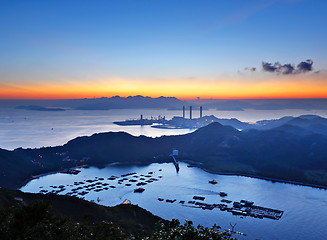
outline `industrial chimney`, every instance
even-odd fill
[[[185,118],[185,106],[183,106],[183,118]]]
[[[190,106],[190,119],[192,119],[192,106]]]
[[[200,106],[200,118],[202,118],[202,106]]]

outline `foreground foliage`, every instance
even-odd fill
[[[152,240],[163,239],[161,240],[177,239],[186,240],[190,239],[195,240],[210,239],[214,240],[221,239],[230,239],[231,235],[227,232],[220,232],[220,227],[215,225],[211,228],[207,228],[200,226],[194,227],[190,221],[185,221],[185,225],[181,225],[179,221],[174,219],[169,222],[162,222],[158,223],[156,229],[151,236],[142,236],[136,235],[122,228],[111,222],[102,221],[90,223],[84,222],[76,222],[69,218],[55,214],[52,210],[50,204],[42,201],[38,201],[30,204],[12,207],[0,210],[0,239],[27,239],[45,239],[49,240],[56,239],[67,239],[71,240],[80,239],[116,239],[141,239]]]
[[[185,221],[184,225],[180,224],[179,220],[173,219],[167,224],[159,223],[156,230],[152,236],[145,238],[151,240],[177,240],[175,239],[182,240],[215,240],[228,239],[232,239],[230,233],[225,231],[221,232],[220,231],[221,228],[219,226],[215,225],[211,228],[204,227],[200,225],[194,227],[192,221]]]
[[[26,206],[14,207],[0,211],[0,220],[1,224],[0,229],[0,239],[45,239],[49,240],[54,239],[125,239],[129,237],[129,233],[110,222],[101,221],[101,222],[91,224],[75,222],[68,218],[54,214],[50,207],[49,203],[39,201],[37,202]]]

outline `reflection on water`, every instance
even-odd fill
[[[136,204],[165,219],[178,218],[182,221],[186,219],[192,220],[196,224],[211,225],[216,224],[228,229],[231,223],[236,224],[236,229],[249,235],[244,239],[325,239],[327,232],[325,225],[327,221],[327,191],[313,188],[281,183],[273,183],[268,181],[246,177],[217,175],[209,173],[197,168],[190,168],[184,163],[180,163],[181,170],[177,174],[173,164],[153,164],[146,166],[132,166],[110,165],[106,168],[100,169],[93,167],[82,169],[78,175],[71,175],[59,173],[45,176],[31,181],[20,190],[27,192],[55,191],[59,194],[68,194],[83,197],[87,200],[98,202],[103,205],[112,206],[122,203],[125,199],[129,199],[132,203]],[[222,190],[229,195],[225,198],[236,202],[243,199],[254,201],[256,205],[276,209],[283,210],[284,214],[280,220],[263,219],[235,216],[230,213],[218,209],[206,210],[182,206],[179,202],[192,200],[195,195],[205,197],[205,203],[220,203],[223,198],[218,195]],[[140,182],[147,183],[141,186],[146,190],[142,193],[133,193]],[[158,198],[176,200],[172,203],[157,200]],[[216,178],[219,184],[213,185],[207,182]],[[136,173],[128,176],[120,176],[129,173]]]

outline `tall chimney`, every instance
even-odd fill
[[[200,106],[200,118],[202,118],[202,106]]]
[[[192,119],[192,106],[190,106],[190,119]]]
[[[183,118],[185,118],[185,106],[183,106]]]

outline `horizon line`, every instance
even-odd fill
[[[174,98],[185,101],[196,100],[312,100],[327,99],[327,95],[326,97],[273,97],[256,97],[246,98],[242,97],[220,98],[210,97],[212,98],[203,98],[199,97],[189,98],[181,98],[174,96],[164,96],[154,97],[143,95],[135,95],[125,96],[114,95],[110,96],[92,97],[71,98],[0,98],[0,100],[13,100],[11,101],[20,100],[69,100],[73,100],[94,99],[108,98],[118,97],[122,98],[135,97],[147,97],[155,99],[158,98],[162,97],[167,98]]]

